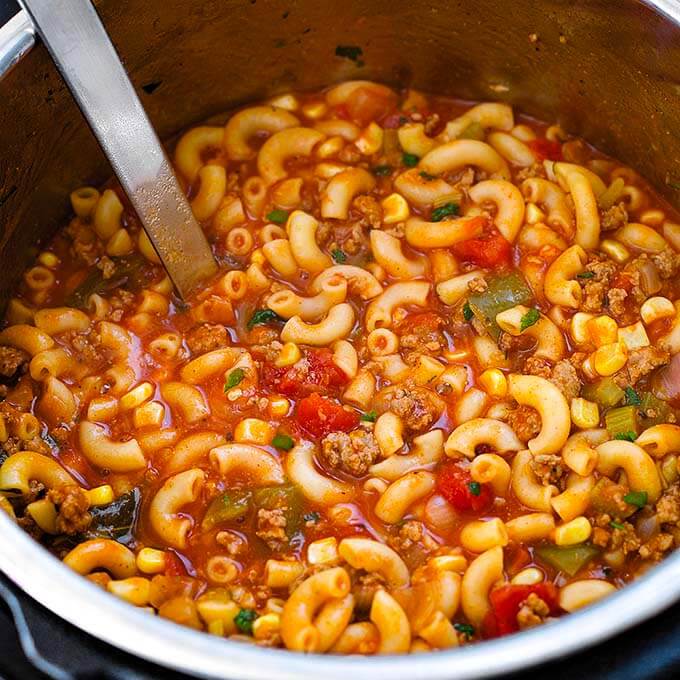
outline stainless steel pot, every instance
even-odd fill
[[[642,172],[674,205],[680,205],[680,4],[675,0],[515,0],[510,4],[491,0],[350,0],[318,2],[311,0],[141,0],[96,3],[160,136],[167,136],[240,103],[290,89],[314,88],[345,78],[367,78],[477,99],[501,99],[545,120],[554,120]],[[296,680],[322,677],[327,680],[475,678],[503,674],[579,650],[645,620],[680,599],[680,552],[625,589],[598,604],[555,623],[514,636],[457,650],[409,657],[351,658],[300,655],[222,640],[168,623],[121,603],[66,568],[0,513],[0,569],[24,590],[67,621],[120,648],[163,665],[195,674],[236,679]],[[21,15],[0,31],[0,300],[1,304],[39,242],[62,224],[67,215],[69,190],[81,184],[102,182],[111,173],[42,46],[34,47],[31,26]],[[334,55],[336,45],[358,45],[363,51],[360,64]]]

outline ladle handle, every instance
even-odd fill
[[[106,32],[90,0],[21,0],[41,37],[109,160],[177,290],[184,298],[201,281],[217,271],[217,266],[205,236],[194,217],[153,128]]]

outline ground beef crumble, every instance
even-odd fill
[[[577,371],[571,362],[567,360],[561,360],[556,363],[551,372],[550,379],[558,388],[568,401],[576,397],[580,394],[581,386]]]
[[[389,410],[399,416],[408,430],[414,433],[424,432],[441,416],[442,406],[438,398],[431,390],[420,387],[416,387],[409,389],[399,388],[390,394],[389,401]]]
[[[628,292],[624,289],[615,287],[607,291],[607,306],[609,311],[614,318],[619,322],[625,316],[626,310],[625,301],[628,296]]]
[[[360,427],[350,433],[338,432],[333,432],[327,435],[321,442],[321,456],[332,469],[339,469],[352,475],[358,477],[366,475],[369,468],[379,456],[379,449],[373,433]]]
[[[518,625],[521,630],[535,626],[544,623],[550,614],[550,610],[547,604],[535,593],[530,593],[526,600],[521,603],[517,616],[517,621]]]
[[[58,510],[58,514],[56,522],[57,532],[69,535],[82,533],[88,528],[93,518],[89,510],[89,501],[85,490],[76,485],[69,485],[63,487],[52,489],[47,493],[47,498],[54,503]]]
[[[0,379],[14,379],[16,375],[24,372],[28,363],[30,360],[30,356],[22,350],[7,346],[2,346],[0,349]]]
[[[610,207],[602,212],[601,217],[601,231],[608,231],[617,229],[628,223],[628,214],[625,207],[625,204],[621,202]]]
[[[279,551],[287,542],[287,536],[286,531],[287,521],[284,508],[277,508],[271,509],[259,508],[257,515],[257,528],[256,535],[263,540],[272,551]]]
[[[374,197],[367,195],[360,195],[355,198],[352,203],[352,207],[361,213],[365,219],[361,220],[366,224],[362,225],[376,229],[381,227],[383,214],[382,208],[380,204]]]
[[[539,434],[541,427],[541,419],[539,413],[531,407],[519,404],[518,408],[511,410],[508,414],[507,423],[514,431],[522,442],[526,442]]]
[[[229,337],[226,328],[220,324],[201,323],[189,330],[186,336],[186,341],[192,355],[202,354],[229,345]]]
[[[586,266],[586,271],[593,273],[593,277],[589,279],[582,279],[581,283],[583,287],[583,303],[580,311],[597,313],[602,311],[606,295],[612,278],[615,274],[617,270],[616,266],[613,262],[601,259],[597,256],[591,256],[591,260]]]
[[[633,350],[629,353],[627,362],[623,369],[614,375],[613,378],[617,385],[623,388],[627,386],[635,386],[639,380],[646,376],[658,367],[665,365],[669,362],[670,356],[668,352],[655,347],[650,346]]]
[[[541,483],[545,486],[558,484],[564,475],[566,471],[563,465],[561,456],[549,454],[538,454],[531,457],[530,466],[532,470]]]

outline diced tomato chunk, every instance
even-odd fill
[[[297,405],[296,420],[298,425],[311,434],[320,437],[335,431],[349,431],[355,428],[359,423],[359,416],[356,411],[345,408],[338,403],[315,392],[301,400]]]
[[[444,464],[439,470],[437,478],[437,488],[439,492],[454,508],[461,512],[480,512],[490,507],[494,500],[494,495],[491,488],[488,484],[473,482],[470,472],[452,461]]]
[[[454,244],[453,249],[454,253],[459,257],[464,260],[486,268],[490,268],[506,266],[510,263],[512,254],[512,248],[510,244],[501,234],[495,232],[487,237],[471,239]]]
[[[551,141],[547,139],[539,139],[541,138],[529,141],[528,145],[537,157],[539,161],[547,160],[560,161],[563,159],[562,154],[562,147],[559,141]]]
[[[186,576],[187,574],[186,568],[178,556],[174,553],[170,551],[166,551],[165,556],[165,563],[164,576]]]
[[[483,633],[486,638],[503,636],[520,630],[517,618],[522,603],[533,593],[546,603],[549,609],[550,615],[554,616],[560,613],[557,588],[553,583],[545,582],[532,585],[508,585],[492,590],[489,595],[491,610],[487,615],[483,624]]]
[[[413,333],[415,329],[422,329],[426,331],[437,331],[445,322],[439,314],[433,312],[411,313],[395,324],[395,330],[400,335],[407,335]]]
[[[381,88],[359,87],[353,91],[345,103],[346,110],[349,114],[350,118],[362,126],[367,125],[372,121],[378,121],[392,112],[396,105],[396,95],[386,89]]]
[[[325,349],[307,351],[302,359],[291,366],[283,367],[278,367],[268,363],[264,364],[262,374],[263,382],[272,390],[291,397],[301,397],[316,392],[327,392],[345,385],[348,381],[348,376],[334,363],[332,351]]]

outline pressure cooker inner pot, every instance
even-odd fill
[[[196,2],[131,0],[125,3],[97,2],[97,8],[160,137],[168,140],[187,127],[206,121],[221,123],[233,107],[289,91],[306,91],[349,79],[362,79],[474,100],[508,102],[520,113],[552,121],[640,172],[672,205],[680,204],[680,25],[650,4],[629,0],[615,4],[596,0],[573,2],[521,0],[506,4],[491,0],[447,2],[403,2],[347,0],[339,4],[298,0]],[[36,47],[0,81],[0,258],[0,304],[4,307],[15,284],[36,248],[69,218],[68,192],[84,184],[98,186],[112,173],[42,45]]]

